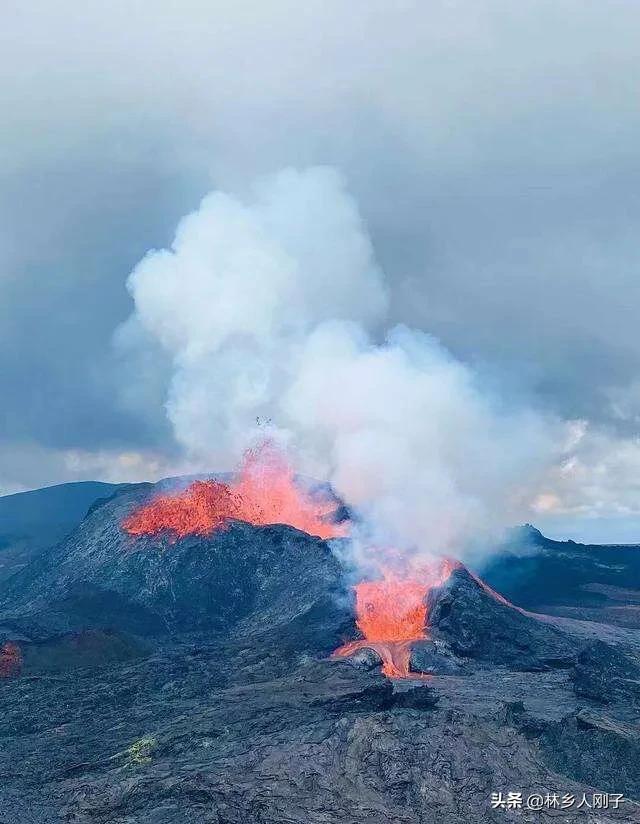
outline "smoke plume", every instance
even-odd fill
[[[166,350],[174,367],[166,404],[171,425],[188,458],[210,468],[226,468],[236,463],[245,449],[267,434],[284,445],[297,472],[328,481],[356,515],[359,528],[354,540],[359,565],[366,565],[368,546],[397,547],[408,558],[434,553],[465,554],[472,542],[525,516],[541,476],[556,456],[557,426],[526,408],[507,403],[481,387],[475,374],[425,333],[400,326],[386,329],[387,291],[366,227],[338,172],[326,167],[299,171],[288,169],[258,182],[243,199],[215,191],[179,223],[171,249],[148,252],[127,281],[135,303],[135,321]]]

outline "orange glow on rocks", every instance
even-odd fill
[[[0,677],[4,678],[12,676],[19,675],[22,669],[23,661],[23,657],[20,649],[18,645],[11,642],[6,642],[0,649]]]
[[[181,493],[162,495],[130,514],[122,523],[123,530],[134,536],[169,534],[174,540],[191,535],[205,536],[227,527],[230,520],[244,521],[255,525],[286,524],[324,539],[346,535],[346,526],[332,522],[338,505],[327,495],[320,497],[306,493],[297,486],[292,469],[280,451],[269,441],[246,453],[237,477],[231,484],[211,480],[194,482]]]
[[[457,563],[445,558],[401,574],[386,570],[380,580],[363,581],[354,587],[356,599],[356,624],[365,638],[342,645],[333,655],[344,658],[364,648],[372,649],[382,658],[384,675],[397,678],[420,677],[420,674],[411,673],[409,668],[412,641],[428,638],[428,596],[430,591],[444,585]]]

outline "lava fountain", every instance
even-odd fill
[[[364,648],[373,649],[382,659],[382,672],[389,677],[399,678],[422,677],[409,671],[412,642],[428,638],[428,598],[430,591],[443,585],[458,563],[449,559],[440,559],[410,572],[401,574],[385,570],[382,579],[362,581],[354,587],[355,593],[356,625],[365,638],[344,644],[332,654],[337,657],[346,657]]]
[[[174,541],[190,535],[206,536],[216,531],[226,528],[232,519],[257,525],[286,524],[324,539],[344,536],[348,532],[345,524],[336,523],[337,503],[327,494],[312,494],[301,489],[296,483],[293,471],[284,456],[273,443],[268,441],[246,452],[237,477],[230,484],[212,480],[196,481],[179,493],[162,495],[136,510],[123,520],[122,529],[134,536],[168,534]]]

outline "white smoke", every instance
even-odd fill
[[[375,264],[372,247],[356,206],[344,190],[340,177],[331,169],[311,169],[300,173],[289,169],[256,185],[249,204],[217,192],[205,198],[197,211],[180,221],[171,250],[151,251],[136,268],[128,281],[140,322],[169,352],[176,367],[166,407],[177,438],[190,452],[208,461],[230,463],[243,449],[257,418],[281,422],[277,405],[299,370],[296,365],[310,332],[327,319],[353,319],[366,326],[385,315],[386,297],[382,274]]]
[[[324,324],[310,336],[296,377],[282,405],[303,443],[319,442],[333,487],[364,517],[360,538],[365,544],[402,547],[407,551],[461,555],[470,550],[470,542],[493,534],[527,514],[530,501],[555,451],[557,428],[528,410],[502,410],[494,399],[481,391],[471,371],[449,355],[432,337],[405,327],[392,328],[383,345],[373,345],[359,329],[342,323]]]
[[[541,476],[556,454],[557,432],[554,424],[525,409],[508,408],[480,387],[474,374],[426,334],[400,326],[385,332],[387,292],[364,223],[340,176],[330,168],[314,168],[303,171],[286,170],[259,182],[245,201],[217,192],[205,198],[197,211],[181,220],[171,249],[149,252],[128,279],[138,321],[170,354],[174,370],[166,404],[170,421],[189,458],[215,468],[229,467],[264,429],[257,424],[268,420],[271,432],[286,444],[296,469],[328,482],[362,520],[361,543],[397,546],[407,553],[464,553],[471,540],[518,520],[526,513]]]

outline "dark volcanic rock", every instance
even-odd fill
[[[360,669],[350,667],[340,660],[327,662],[310,662],[300,668],[287,683],[287,687],[292,690],[293,694],[309,706],[321,706],[333,712],[351,711],[351,712],[389,709],[395,702],[393,688],[389,680],[372,675]]]
[[[216,632],[243,637],[280,632],[284,646],[292,634],[297,646],[327,653],[337,646],[353,624],[338,563],[325,542],[287,526],[254,527],[243,523],[232,523],[228,529],[206,538],[192,536],[172,543],[167,537],[133,539],[120,529],[121,518],[148,496],[147,490],[136,490],[115,496],[93,509],[83,523],[53,550],[11,580],[2,594],[2,621],[8,634],[19,631],[36,639],[80,630],[107,628],[136,635],[156,637],[188,633]]]
[[[414,642],[411,667],[431,674],[426,678],[393,682],[381,675],[379,655],[365,648],[348,660],[328,659],[333,649],[357,633],[339,565],[325,543],[285,526],[254,528],[242,523],[208,539],[134,541],[120,531],[120,518],[150,493],[144,488],[125,491],[97,505],[70,536],[1,589],[0,640],[16,639],[24,653],[24,676],[0,679],[0,824],[298,824],[421,824],[505,822],[512,814],[489,806],[492,792],[561,793],[625,792],[632,799],[640,799],[637,712],[620,684],[632,678],[633,651],[581,651],[586,642],[501,602],[462,568],[432,599],[433,638]],[[580,819],[593,824],[638,820],[640,807],[629,799],[619,811],[580,811]],[[597,714],[585,712],[584,702],[602,686],[609,703]],[[524,808],[516,813],[523,824],[539,823],[542,813]],[[575,820],[572,809],[557,821]]]
[[[115,666],[131,661],[149,654],[149,650],[138,640],[109,631],[99,630],[87,630],[81,632],[52,637],[44,641],[22,643],[21,648],[23,659],[22,675],[63,672],[80,667],[94,667]]]
[[[640,798],[640,725],[636,716],[635,723],[624,722],[584,710],[547,727],[541,738],[541,748],[549,765],[577,781],[584,781],[602,787],[613,787],[612,792],[622,793],[631,798]]]
[[[395,701],[396,706],[423,710],[432,709],[439,703],[439,696],[436,690],[427,683],[424,683],[408,681],[406,685],[404,684],[396,690]]]
[[[629,656],[602,642],[596,641],[586,647],[579,655],[573,673],[573,681],[576,694],[600,703],[611,703],[617,701],[640,703],[640,664]]]
[[[369,647],[363,647],[346,659],[352,665],[367,670],[371,670],[377,667],[381,667],[383,663],[381,656],[373,649]]]
[[[503,675],[497,670],[476,686],[482,706],[450,689],[446,701],[434,702],[444,678],[435,686],[406,684],[400,693],[379,672],[365,672],[345,661],[309,661],[277,678],[248,684],[222,649],[211,647],[170,647],[146,660],[102,670],[84,670],[36,679],[16,679],[1,685],[0,773],[4,820],[10,824],[49,824],[58,819],[76,824],[188,824],[310,824],[429,824],[504,821],[505,811],[489,809],[490,793],[496,791],[589,793],[594,786],[604,791],[622,791],[615,775],[602,770],[602,752],[585,740],[579,781],[566,757],[578,740],[574,731],[547,721],[539,727],[553,729],[541,743],[556,766],[549,766],[540,755],[540,741],[520,729],[522,712],[505,711]],[[548,674],[527,673],[528,686],[523,704],[532,713],[540,700],[543,714],[555,712],[559,685],[549,694]],[[636,820],[639,808],[627,801],[617,817],[614,812],[585,812],[580,819],[595,824]],[[635,750],[621,748],[618,763],[631,775]],[[518,821],[540,822],[540,813],[522,809]],[[604,738],[597,745],[613,746],[617,738]],[[624,784],[630,797],[633,783]]]
[[[410,660],[410,668],[412,672],[444,675],[463,674],[469,671],[468,663],[457,658],[451,651],[448,645],[440,641],[425,640],[413,642]]]
[[[526,613],[507,603],[503,603],[496,594],[484,586],[463,567],[455,568],[445,586],[430,594],[430,624],[435,634],[447,640],[452,651],[458,656],[497,664],[508,665],[520,670],[542,670],[571,666],[577,657],[579,646],[573,639],[533,614]]]
[[[548,539],[531,526],[513,531],[509,539],[488,561],[479,571],[483,579],[519,606],[533,611],[602,622],[625,627],[640,629],[640,546],[626,545],[585,545],[570,541],[556,541]]]

